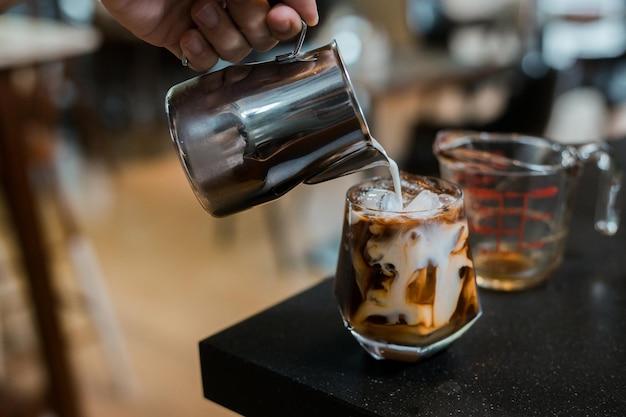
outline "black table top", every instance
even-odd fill
[[[597,175],[585,174],[578,193],[568,246],[563,264],[544,286],[523,292],[507,293],[480,290],[483,315],[466,334],[444,351],[424,361],[412,364],[373,360],[343,327],[332,293],[332,279],[325,280],[312,288],[200,342],[200,356],[205,397],[246,416],[435,416],[443,415],[514,416],[626,416],[626,221],[616,236],[606,237],[594,232],[592,223]],[[623,164],[626,157],[626,141],[613,144]]]

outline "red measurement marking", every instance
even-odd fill
[[[525,212],[524,207],[516,208],[484,207],[478,207],[473,210],[478,213],[483,217],[491,217],[495,215],[500,215],[512,217],[513,216],[525,216],[527,219],[540,221],[542,220],[546,221],[553,217],[551,213],[545,213],[533,212],[531,213]]]
[[[522,244],[523,248],[528,249],[534,249],[543,247],[545,244],[546,243],[542,241],[539,241],[535,242],[527,242]]]
[[[482,218],[488,217],[495,218],[495,226],[489,226],[477,224],[470,225],[470,230],[475,233],[487,235],[496,235],[496,252],[500,249],[503,236],[517,235],[517,250],[532,248],[538,248],[544,246],[544,242],[524,242],[524,229],[527,221],[547,221],[552,217],[552,213],[528,212],[529,200],[534,199],[540,199],[553,197],[558,194],[558,187],[552,186],[525,192],[507,191],[499,191],[477,187],[467,187],[467,192],[478,206],[475,210]],[[503,227],[505,217],[519,217],[519,225],[515,229]],[[507,208],[504,204],[510,199],[522,200],[517,203],[520,207]],[[485,205],[481,204],[491,202]]]
[[[468,193],[478,198],[490,200],[498,200],[502,198],[546,198],[554,196],[558,193],[558,187],[554,186],[552,187],[548,187],[526,192],[522,192],[504,191],[504,192],[488,189],[472,187],[468,188]]]
[[[493,227],[480,225],[470,225],[470,231],[481,234],[488,235],[496,234],[505,235],[513,235],[519,233],[519,229],[513,229]]]

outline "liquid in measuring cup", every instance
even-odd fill
[[[510,291],[532,287],[543,282],[561,263],[563,250],[566,242],[567,232],[563,230],[559,232],[544,236],[541,241],[535,242],[541,246],[531,246],[522,248],[502,246],[496,248],[489,245],[480,244],[481,238],[472,233],[472,240],[479,242],[474,252],[474,264],[477,272],[476,277],[479,286],[497,290]],[[542,229],[548,228],[545,225]]]
[[[558,203],[559,189],[555,185],[521,191],[509,190],[489,187],[489,183],[501,183],[501,179],[484,174],[473,178],[482,184],[470,185],[466,182],[468,198],[472,207],[473,219],[469,227],[475,244],[474,258],[479,286],[502,290],[512,290],[542,282],[560,263],[568,229],[555,226],[563,212],[551,209]],[[511,187],[518,181],[527,182],[523,179],[510,179],[508,183]]]

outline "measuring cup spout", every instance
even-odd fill
[[[498,172],[505,171],[509,173],[534,171],[539,172],[544,172],[546,168],[542,163],[537,163],[531,160],[523,160],[517,157],[516,153],[510,150],[508,142],[497,143],[493,140],[493,136],[485,132],[457,131],[441,131],[437,136],[433,149],[436,157],[478,172]]]
[[[584,161],[594,162],[601,174],[599,182],[598,193],[595,214],[595,226],[596,230],[605,235],[614,235],[619,228],[621,207],[620,200],[623,176],[617,162],[610,152],[610,147],[607,143],[599,141],[578,146],[577,149],[579,157]]]

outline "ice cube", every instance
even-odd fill
[[[376,189],[371,189],[366,192],[361,200],[361,204],[366,208],[376,210],[389,211],[393,211],[398,209],[396,202],[396,198],[395,194],[392,190]]]
[[[440,199],[440,195],[436,193],[426,189],[420,192],[409,204],[405,206],[404,211],[410,212],[425,211],[434,210],[442,207],[444,203]]]
[[[453,196],[449,194],[439,194],[439,200],[441,204],[441,206],[448,205],[454,203],[455,200],[456,202],[456,197]]]

